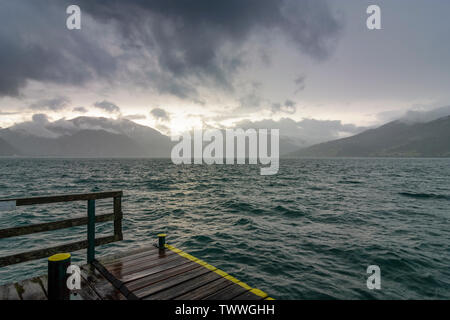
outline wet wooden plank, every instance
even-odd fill
[[[166,256],[150,256],[123,264],[116,264],[113,266],[105,266],[111,273],[116,274],[124,275],[137,272],[157,265],[161,265],[169,262],[176,259],[181,259],[188,260],[183,258],[178,255],[170,255]]]
[[[128,255],[120,256],[114,259],[105,261],[102,258],[101,261],[104,266],[113,267],[118,264],[124,264],[131,263],[134,261],[143,259],[151,257],[159,257],[163,258],[170,255],[174,254],[173,252],[169,251],[160,251],[155,248],[155,249],[151,248],[153,249],[138,252],[134,253]]]
[[[101,258],[100,261],[106,267],[113,267],[120,264],[124,265],[131,262],[135,261],[139,259],[150,257],[150,256],[155,257],[160,257],[169,256],[175,254],[175,253],[169,250],[166,250],[161,253],[157,248],[152,247],[152,248],[143,249],[138,251],[138,252],[127,255],[121,256],[111,259],[109,257]]]
[[[46,296],[48,296],[48,279],[47,275],[42,275],[44,276],[40,276],[39,278],[44,289]]]
[[[91,286],[82,275],[81,280],[81,289],[76,291],[76,294],[80,296],[81,300],[101,300],[101,298],[94,290]]]
[[[22,300],[47,300],[47,297],[45,292],[43,286],[40,281],[39,278],[32,278],[34,279],[25,280],[20,282],[16,284],[16,288],[17,288]]]
[[[168,263],[161,265],[156,266],[152,268],[144,270],[121,277],[118,279],[133,287],[133,283],[139,280],[144,278],[148,281],[150,278],[156,274],[158,275],[156,276],[164,279],[179,273],[177,273],[177,268],[186,268],[184,271],[190,270],[199,267],[200,265],[196,263],[186,259],[173,260]]]
[[[246,292],[238,296],[233,298],[232,300],[263,300],[264,298],[257,295],[249,291]]]
[[[220,278],[203,286],[186,293],[175,298],[175,300],[200,300],[219,291],[220,290],[229,286],[233,284],[234,283],[222,277],[220,277]]]
[[[207,299],[212,300],[228,300],[232,299],[247,300],[262,300],[262,298],[250,292],[246,289],[224,278],[212,271],[197,263],[168,250],[161,256],[157,248],[140,248],[127,255],[119,255],[106,257],[107,264],[103,266],[118,279],[117,285],[124,284],[126,288],[139,298],[147,300],[164,300],[168,299],[187,300]],[[125,296],[97,270],[88,265],[81,266],[82,288],[77,293],[77,299],[88,300],[126,300]],[[17,285],[19,292],[14,285],[0,286],[0,297],[9,297],[9,299],[47,299],[47,278],[44,276],[37,279],[26,280]]]
[[[98,259],[103,265],[107,265],[113,263],[114,261],[123,260],[125,261],[129,256],[131,258],[129,259],[134,259],[136,255],[145,254],[150,254],[156,250],[157,248],[152,245],[153,246],[145,246],[139,247],[135,249],[119,252],[100,257]],[[168,252],[167,249],[166,252]]]
[[[81,275],[86,281],[95,293],[103,300],[126,300],[126,297],[121,294],[117,289],[96,270],[89,265],[81,266]]]
[[[179,284],[202,275],[211,271],[205,268],[201,267],[202,268],[197,268],[192,270],[173,277],[169,278],[164,281],[157,282],[157,283],[151,286],[143,288],[139,290],[134,291],[134,294],[140,298],[145,298],[145,297],[158,292]]]
[[[153,273],[148,275],[144,277],[139,278],[129,282],[125,282],[125,284],[129,290],[134,291],[139,289],[153,284],[175,276],[181,274],[185,273],[190,271],[202,267],[194,262],[187,261],[187,263],[183,263],[173,267],[169,269],[165,269],[161,267],[155,268],[153,269]]]
[[[102,300],[127,300],[127,298],[122,294],[110,283],[105,279],[105,281],[97,284],[94,287],[95,292],[100,296]]]
[[[190,280],[184,282],[180,284],[167,289],[155,294],[146,297],[146,299],[159,300],[171,300],[183,294],[185,294],[193,290],[197,289],[210,283],[222,277],[213,272],[209,272],[205,274]]]
[[[19,294],[17,292],[16,286],[12,283],[10,284],[0,286],[0,300],[20,300]]]
[[[183,258],[178,256],[174,256],[170,258],[151,260],[146,261],[139,264],[123,268],[123,269],[110,270],[108,267],[108,269],[112,274],[119,278],[125,278],[130,275],[145,271],[160,266],[163,268],[164,265],[171,264],[183,261],[188,262],[189,260]]]
[[[210,295],[204,298],[204,300],[230,300],[248,291],[248,290],[244,288],[237,284],[233,283],[233,284]]]

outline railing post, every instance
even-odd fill
[[[87,253],[87,262],[90,263],[94,261],[95,257],[95,200],[88,200],[88,214],[87,235],[88,246]]]
[[[116,196],[118,197],[114,197],[113,201],[114,209],[114,232],[115,240],[118,241],[123,240],[122,227],[122,218],[123,218],[121,202],[122,196]]]

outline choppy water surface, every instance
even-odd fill
[[[361,299],[450,298],[450,159],[318,159],[282,160],[278,176],[259,176],[259,167],[246,165],[222,166],[175,166],[168,160],[119,160],[1,159],[0,164],[0,198],[118,190],[124,190],[124,241],[97,248],[97,254],[103,255],[153,243],[156,234],[162,231],[168,233],[168,242],[220,268],[279,299]],[[9,213],[0,213],[1,228],[44,222],[86,215],[86,203],[21,207]],[[85,226],[60,231],[0,240],[0,256],[76,240],[85,236]],[[46,273],[46,260],[41,260],[0,269],[0,284]],[[368,265],[380,265],[382,278],[382,290],[369,291],[366,286]],[[112,208],[111,201],[99,201],[97,213],[105,213]],[[100,233],[112,233],[112,225],[108,223],[97,228]],[[85,258],[85,250],[77,255],[76,262]]]

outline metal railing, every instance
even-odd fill
[[[0,267],[48,257],[59,252],[71,252],[87,248],[87,262],[92,263],[95,259],[95,247],[109,243],[123,240],[122,229],[122,209],[121,202],[123,191],[112,191],[108,192],[66,195],[0,200],[0,209],[13,210],[17,206],[24,206],[66,202],[87,201],[87,217],[75,218],[52,222],[10,228],[0,230],[0,239],[20,236],[37,233],[87,225],[87,239],[80,241],[21,253],[3,257],[0,257]],[[114,224],[114,234],[110,236],[95,238],[95,223],[107,222],[112,220]],[[113,213],[98,215],[95,214],[95,201],[101,199],[106,199],[113,198]]]

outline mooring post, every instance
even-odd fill
[[[52,256],[48,258],[48,300],[70,300],[70,291],[67,285],[67,281],[68,277],[67,270],[71,263],[71,254],[67,253],[59,253]]]
[[[94,261],[95,257],[95,200],[88,200],[88,214],[87,235],[88,246],[87,253],[87,261],[88,263],[92,263]]]
[[[158,235],[158,247],[160,251],[164,251],[165,249],[165,238],[167,235],[163,233],[159,234]]]

